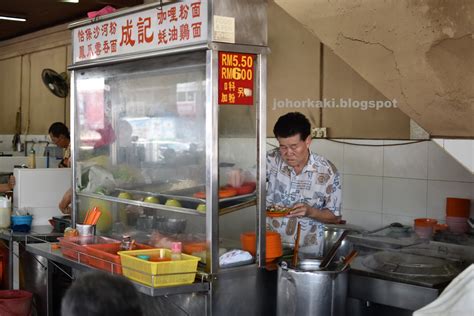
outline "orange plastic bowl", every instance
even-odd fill
[[[245,232],[240,235],[242,249],[249,252],[254,256],[255,256],[256,252],[256,236],[255,232]]]
[[[435,226],[438,222],[436,219],[428,218],[418,218],[414,220],[415,222],[415,228],[418,227],[431,227]]]
[[[270,231],[266,231],[266,261],[269,262],[281,256],[283,252],[282,249],[281,237],[279,233]],[[241,234],[241,241],[242,249],[249,252],[255,257],[256,251],[256,236],[255,232],[246,232]]]
[[[183,251],[187,254],[188,254],[192,255],[193,253],[205,251],[207,250],[207,246],[206,242],[192,242],[186,243],[188,242],[184,243],[183,244]]]

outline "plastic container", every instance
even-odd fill
[[[282,247],[281,237],[279,233],[271,231],[266,231],[266,261],[270,262],[279,257],[283,254]],[[256,254],[256,236],[255,232],[245,232],[247,233],[242,233],[240,237],[241,241],[242,249],[250,252],[254,257]]]
[[[205,263],[206,261],[207,250],[207,246],[206,242],[200,241],[196,242],[184,242],[183,245],[183,252],[190,255],[196,256],[201,258],[201,262]]]
[[[470,199],[448,197],[446,200],[446,216],[449,217],[460,217],[469,218],[470,216]]]
[[[28,168],[32,169],[36,168],[36,160],[35,151],[32,147],[30,151],[29,150],[28,158],[27,162]]]
[[[122,270],[120,258],[118,254],[120,250],[121,244],[117,242],[113,243],[84,245],[85,253],[90,256],[87,257],[89,265],[108,272],[112,272],[115,274],[122,274]],[[147,249],[152,249],[152,247],[148,245],[142,244],[135,244],[134,247],[136,250]]]
[[[29,232],[31,229],[32,221],[33,219],[31,215],[26,215],[18,216],[15,215],[11,216],[11,222],[12,230],[16,232]]]
[[[88,265],[90,256],[87,253],[87,249],[83,246],[87,245],[98,244],[116,243],[120,245],[119,241],[105,237],[97,236],[78,236],[74,237],[58,237],[59,242],[62,254],[65,256]]]
[[[467,233],[469,230],[469,225],[467,221],[467,218],[463,217],[450,217],[446,216],[446,222],[448,226],[449,231],[456,234],[460,234]]]
[[[182,254],[182,260],[157,262],[152,261],[153,257],[160,256],[160,252],[164,251],[166,257],[171,257],[171,250],[167,249],[151,249],[149,250],[120,251],[119,253],[121,260],[123,275],[130,279],[153,287],[170,286],[174,285],[191,284],[194,282],[197,269],[197,265],[200,258],[193,256]],[[136,255],[150,255],[150,261],[145,261],[137,258]]]
[[[135,250],[133,249],[132,248],[132,240],[130,236],[128,235],[124,235],[123,234],[122,239],[120,246],[120,251],[131,250]]]
[[[29,292],[22,290],[0,290],[0,315],[11,316],[27,316],[31,315],[31,311],[33,295]]]
[[[445,231],[449,229],[447,228],[450,227],[446,224],[436,224],[434,227],[434,233],[439,232]]]
[[[171,245],[171,260],[181,260],[182,258],[182,243],[180,242],[172,242]]]
[[[0,228],[6,228],[10,227],[11,221],[11,200],[5,197],[0,197]]]
[[[431,239],[433,234],[434,228],[434,227],[437,223],[437,219],[425,218],[418,218],[414,220],[415,232],[420,238],[425,239]]]

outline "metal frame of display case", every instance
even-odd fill
[[[241,303],[241,299],[251,299],[258,306],[259,312],[249,304],[238,308],[235,313],[261,314],[266,308],[259,302],[267,291],[259,275],[263,269],[257,269],[265,266],[265,223],[266,115],[266,96],[267,56],[269,50],[267,46],[266,0],[217,1],[208,0],[208,27],[207,42],[182,47],[134,53],[75,63],[68,68],[71,72],[71,139],[75,140],[80,127],[76,125],[76,113],[77,109],[75,87],[76,71],[97,66],[104,66],[141,59],[206,50],[205,70],[206,80],[205,123],[206,209],[211,211],[206,211],[206,240],[209,246],[206,271],[210,287],[206,308],[206,314],[221,314],[224,310],[223,304],[216,302],[224,300]],[[257,263],[223,270],[219,268],[219,200],[218,196],[219,184],[219,136],[218,131],[219,121],[218,86],[218,51],[256,54],[256,59],[254,87],[258,94],[254,101],[256,118],[257,172],[256,209]],[[213,41],[213,17],[218,14],[224,16],[233,16],[237,19],[235,34],[237,45]],[[200,216],[205,215],[185,209],[178,209],[173,207],[92,194],[82,195],[105,200],[163,210],[180,212]],[[118,12],[91,20],[75,22],[69,26],[73,29],[89,24],[146,10],[159,7],[158,2]],[[77,149],[73,140],[71,146],[72,153],[73,189],[77,184]],[[77,206],[78,193],[74,188],[72,225],[76,224],[78,213]],[[225,296],[226,287],[234,287],[234,294]],[[274,302],[270,299],[269,304],[274,306]],[[246,14],[253,16],[246,20]],[[242,203],[243,208],[250,203]]]

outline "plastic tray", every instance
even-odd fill
[[[161,249],[153,249],[149,250],[119,251],[123,271],[123,275],[135,281],[154,287],[168,286],[190,284],[194,282],[197,269],[197,265],[200,258],[193,256],[182,254],[182,259],[174,261],[155,262],[143,260],[136,257],[138,255],[159,256]],[[171,253],[170,249],[164,249],[166,257],[170,257]]]
[[[89,265],[103,270],[117,274],[122,274],[122,269],[120,260],[120,256],[117,254],[120,250],[120,243],[109,243],[105,244],[96,244],[84,245],[85,251],[88,256],[87,259]],[[152,249],[153,247],[144,244],[140,244],[136,243],[134,247],[138,250],[147,249]]]
[[[85,245],[97,244],[116,243],[121,243],[114,239],[109,238],[100,236],[76,236],[74,237],[58,237],[60,248],[64,256],[68,257],[84,264],[88,264],[88,255],[86,254],[86,250]]]

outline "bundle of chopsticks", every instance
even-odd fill
[[[96,225],[101,215],[101,211],[96,207],[95,206],[92,210],[88,210],[85,218],[83,224],[88,225]]]

